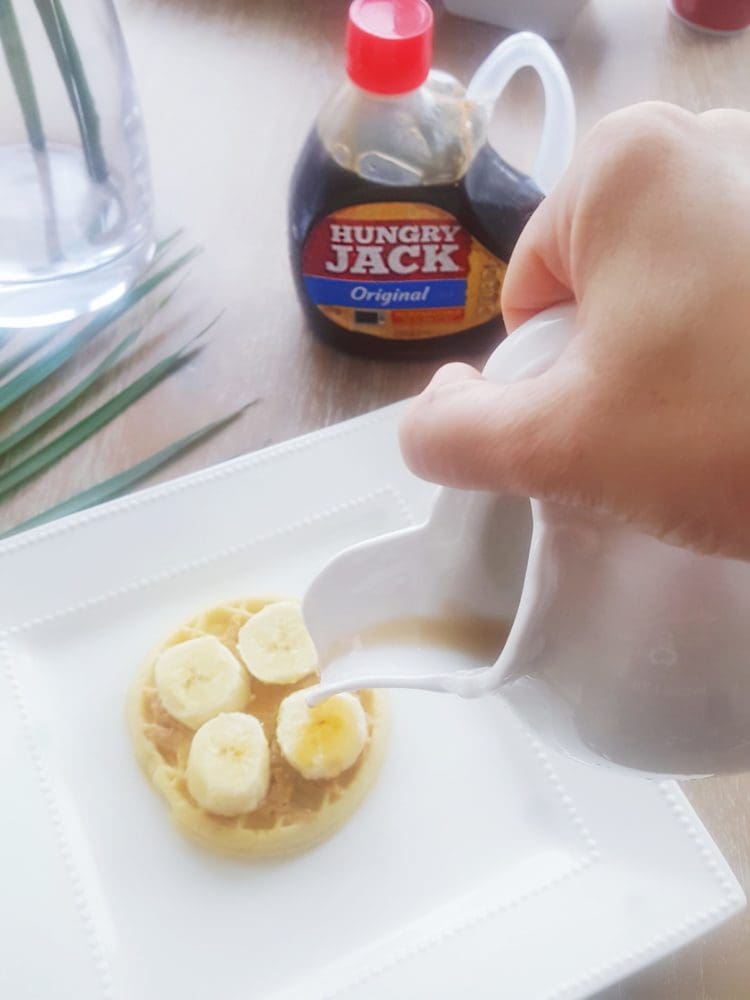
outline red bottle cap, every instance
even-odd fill
[[[433,17],[431,8],[425,0],[354,0],[350,7],[347,34],[347,72],[351,80],[362,89],[379,94],[400,94],[416,89],[425,81],[431,66]]]
[[[718,32],[732,32],[742,30],[750,26],[750,0],[671,0],[671,8],[678,17],[692,26]]]

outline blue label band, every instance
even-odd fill
[[[355,309],[414,309],[435,308],[466,305],[466,279],[439,279],[427,281],[383,282],[362,282],[311,276],[304,276],[304,282],[307,293],[312,301],[318,305],[347,307]]]

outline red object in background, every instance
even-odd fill
[[[695,26],[713,31],[728,32],[739,31],[750,26],[750,0],[671,0],[672,9],[680,17]]]
[[[367,91],[388,95],[405,93],[422,85],[431,68],[433,19],[432,10],[425,0],[354,0],[350,7],[347,34],[347,74],[356,85]]]

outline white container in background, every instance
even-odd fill
[[[587,0],[444,0],[444,6],[450,12],[455,15],[480,21],[514,30],[532,30],[552,40],[559,40],[567,35],[579,11]]]

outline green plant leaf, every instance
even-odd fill
[[[54,194],[47,148],[37,96],[26,52],[15,13],[12,0],[0,0],[0,40],[24,121],[39,181],[40,192],[44,211],[44,230],[48,256],[51,262],[60,260],[62,256]]]
[[[158,383],[175,368],[189,358],[196,349],[194,345],[214,324],[215,319],[183,346],[163,359],[125,388],[82,420],[25,459],[0,474],[0,498],[55,463],[114,419]]]
[[[30,338],[28,343],[6,361],[0,362],[0,379],[8,374],[46,342],[54,337],[63,328],[58,327],[50,332],[49,330],[35,338]],[[150,322],[172,299],[182,285],[182,278],[174,288],[169,291],[157,304],[152,311],[147,321]],[[144,329],[140,326],[139,330]]]
[[[128,469],[77,494],[29,519],[22,522],[0,536],[1,539],[97,505],[105,501],[121,495],[144,478],[163,467],[175,458],[205,438],[215,433],[233,421],[258,400],[254,400],[225,417],[212,422],[200,429],[189,434]]]
[[[152,260],[152,265],[161,258],[162,258],[171,245],[182,235],[184,231],[181,227],[168,236],[158,241],[155,245],[154,252],[154,256]]]
[[[184,254],[174,262],[147,278],[111,306],[96,315],[82,329],[0,386],[0,414],[6,410],[23,396],[58,370],[86,344],[139,302],[159,285],[192,260],[198,251],[194,249]]]
[[[45,29],[70,101],[79,129],[88,170],[93,179],[99,183],[107,180],[108,170],[101,143],[100,121],[83,66],[79,50],[60,0],[33,0]]]
[[[42,153],[47,149],[36,92],[20,30],[15,13],[12,0],[0,0],[0,39],[14,87],[21,109],[30,143],[35,150]]]
[[[94,383],[114,366],[122,355],[138,338],[143,329],[141,326],[129,334],[83,379],[56,401],[26,423],[5,437],[0,439],[0,456],[3,456],[30,438],[81,397]]]
[[[5,378],[31,356],[41,347],[55,336],[60,327],[46,330],[34,336],[29,336],[23,330],[20,335],[23,340],[22,345],[5,359],[0,359],[0,380]]]
[[[102,145],[100,120],[84,68],[80,53],[64,9],[61,0],[52,0],[65,50],[67,56],[66,69],[74,84],[79,110],[79,125],[85,145],[87,159],[92,176],[101,183],[107,180],[109,173]]]

